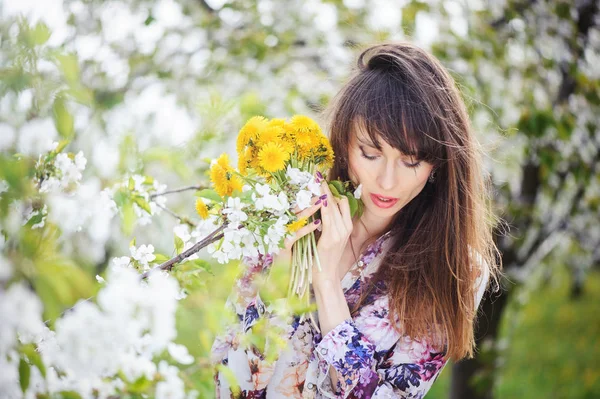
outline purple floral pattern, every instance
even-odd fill
[[[246,271],[239,280],[227,304],[236,312],[241,323],[229,327],[226,333],[216,338],[212,348],[211,359],[213,363],[227,366],[232,370],[240,386],[242,398],[423,398],[437,378],[447,362],[444,351],[434,347],[428,342],[416,340],[398,334],[394,327],[398,320],[390,320],[388,299],[385,283],[378,283],[353,317],[341,323],[323,337],[313,329],[307,321],[300,322],[297,316],[289,326],[288,347],[280,355],[275,363],[266,364],[254,348],[242,348],[240,338],[262,317],[268,317],[270,321],[272,316],[252,285],[255,274],[267,272],[272,262],[272,257],[254,259],[245,259]],[[368,247],[342,280],[345,297],[351,308],[356,304],[364,287],[369,284],[381,261],[389,235],[385,234]],[[228,380],[215,368],[216,398],[234,398]],[[480,277],[475,283],[479,285],[476,301],[478,307],[490,274]],[[337,386],[332,386],[329,371],[332,366],[338,376]]]

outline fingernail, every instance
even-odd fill
[[[320,204],[322,200],[320,199],[317,201],[316,201],[315,205],[319,205]]]
[[[321,199],[319,200],[323,200],[327,199],[327,194],[324,194],[319,197]]]
[[[327,199],[326,201],[325,199],[323,203],[326,208],[328,205]]]
[[[320,224],[321,220],[320,222],[320,219],[318,219],[314,221],[315,226],[316,225]]]
[[[319,172],[321,171],[317,171],[316,174],[319,179],[323,179],[323,175]]]

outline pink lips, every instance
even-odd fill
[[[397,198],[388,197],[375,195],[376,194],[371,194],[370,197],[373,203],[379,207],[385,209],[389,208],[393,206],[398,202]],[[392,201],[385,201],[385,202],[380,200],[379,197],[386,199],[390,199]]]

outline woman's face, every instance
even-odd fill
[[[383,140],[379,140],[382,147],[381,151],[377,150],[366,131],[357,126],[351,139],[349,151],[349,173],[352,181],[362,184],[362,200],[365,206],[365,215],[369,219],[375,219],[383,221],[389,220],[408,203],[419,194],[426,184],[433,167],[434,166],[424,161],[419,161],[412,157],[404,154],[392,147]]]

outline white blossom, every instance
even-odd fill
[[[289,164],[286,171],[286,175],[288,178],[290,183],[294,185],[298,186],[302,188],[306,187],[306,186],[313,177],[309,172],[303,171],[297,168],[293,168]]]
[[[249,217],[241,210],[247,205],[241,202],[240,198],[235,197],[231,197],[228,199],[227,206],[223,209],[222,213],[228,215],[229,222],[233,223],[237,223],[246,221]]]
[[[184,242],[184,244],[188,242],[191,239],[190,226],[186,224],[179,224],[173,228],[173,233],[178,237]]]
[[[7,290],[0,289],[0,319],[3,321],[0,324],[0,353],[7,353],[15,347],[18,342],[25,343],[35,342],[40,337],[44,330],[45,326],[41,319],[43,307],[39,298],[23,283],[16,283],[9,286]]]
[[[123,257],[116,257],[111,260],[111,265],[115,267],[121,267],[125,268],[129,266],[131,262],[131,258],[126,256],[121,256]]]
[[[359,184],[359,185],[356,189],[353,194],[356,199],[360,199],[362,195],[362,184]]]
[[[311,192],[312,191],[304,190],[300,190],[296,195],[296,203],[299,209],[302,210],[309,208],[312,205],[311,202],[313,196]]]
[[[264,197],[265,196],[269,194],[270,194],[271,190],[270,186],[265,184],[262,184],[258,183],[257,185],[256,183],[255,189],[257,193]]]
[[[156,391],[156,399],[185,399],[185,393],[184,384],[178,375],[178,369],[164,361],[160,361],[158,371],[162,375],[163,380],[157,384]]]
[[[193,363],[194,359],[189,353],[187,347],[182,345],[173,343],[169,343],[167,347],[169,353],[173,359],[179,363],[187,365]]]
[[[131,246],[130,249],[131,257],[139,262],[143,267],[145,269],[149,268],[149,262],[153,261],[156,257],[154,254],[154,246],[150,244],[151,245],[142,245],[137,248],[135,246]]]

